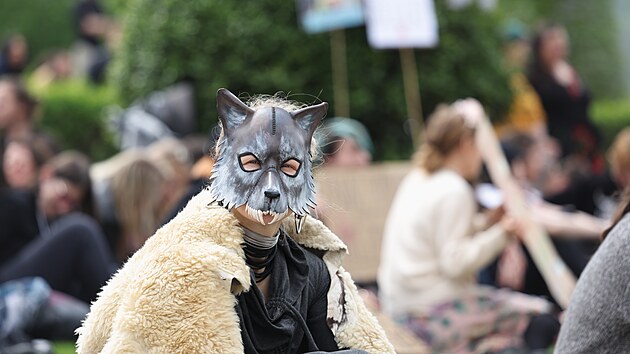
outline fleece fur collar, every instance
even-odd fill
[[[156,232],[146,243],[105,286],[92,306],[90,313],[79,330],[78,353],[243,353],[238,316],[234,309],[237,294],[251,289],[250,277],[242,249],[243,235],[235,217],[223,208],[211,203],[213,199],[208,191],[202,191],[169,223]],[[307,218],[300,234],[296,234],[290,219],[283,226],[288,234],[303,246],[324,252],[323,259],[330,272],[331,284],[328,294],[328,322],[340,348],[362,349],[372,353],[395,353],[393,348],[375,318],[365,307],[350,276],[340,265],[347,249],[343,242],[318,220]]]

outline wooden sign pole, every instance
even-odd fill
[[[346,46],[345,31],[342,29],[338,30],[330,31],[330,39],[331,55],[334,97],[334,115],[342,117],[350,117],[348,83],[347,59],[346,52]]]
[[[566,309],[570,301],[570,298],[576,283],[576,278],[558,255],[555,248],[548,235],[541,225],[534,221],[528,207],[522,190],[511,174],[509,165],[501,149],[500,145],[489,120],[486,118],[480,122],[477,128],[477,144],[493,181],[503,192],[507,209],[517,218],[524,221],[526,229],[523,241],[545,281],[552,295],[561,307]]]
[[[400,48],[399,52],[401,64],[407,112],[413,144],[416,149],[420,146],[422,137],[421,134],[424,128],[422,113],[421,98],[420,94],[419,83],[416,60],[414,50],[413,48]]]

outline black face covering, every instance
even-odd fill
[[[254,111],[226,89],[219,89],[217,99],[218,111],[223,130],[223,136],[219,142],[218,158],[214,168],[210,190],[214,198],[229,210],[244,205],[249,215],[263,225],[273,223],[283,219],[291,210],[299,219],[309,213],[308,207],[315,207],[310,146],[314,130],[326,113],[327,103],[307,107],[292,112],[276,107],[264,107]],[[270,215],[274,218],[265,224],[263,215]]]

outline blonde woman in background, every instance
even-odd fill
[[[439,107],[429,119],[423,144],[416,155],[417,168],[408,174],[399,187],[389,212],[385,228],[378,280],[383,310],[399,322],[405,325],[431,346],[434,353],[476,353],[497,352],[510,348],[526,347],[530,350],[543,350],[549,346],[560,325],[552,315],[543,315],[552,311],[552,305],[545,300],[513,292],[477,285],[475,279],[477,273],[500,253],[514,233],[521,234],[521,226],[515,219],[497,212],[492,220],[481,221],[470,183],[478,178],[483,163],[475,141],[476,124],[485,114],[480,104],[473,99],[447,106]]]
[[[124,167],[112,178],[112,190],[116,212],[120,228],[115,249],[117,258],[121,263],[140,248],[144,243],[160,226],[165,206],[167,180],[161,170],[150,160],[143,158],[139,158]]]

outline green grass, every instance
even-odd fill
[[[71,342],[55,342],[54,345],[55,354],[74,354],[76,353],[75,348],[75,343]]]
[[[601,100],[593,102],[592,111],[592,115],[594,122],[600,130],[603,140],[603,148],[606,149],[612,142],[618,132],[625,127],[630,126],[630,99],[625,99],[623,100]]]

